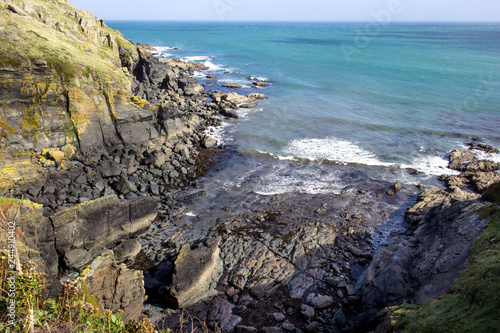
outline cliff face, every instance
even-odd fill
[[[28,1],[20,0],[9,2],[2,0],[0,6],[0,79],[2,104],[0,115],[5,134],[2,144],[4,150],[13,151],[62,146],[69,143],[79,147],[83,153],[126,143],[139,143],[155,138],[158,134],[151,124],[154,114],[151,104],[132,97],[130,89],[131,76],[129,72],[139,60],[139,54],[136,47],[124,39],[120,33],[111,29],[89,13],[76,9],[66,1]]]
[[[23,236],[17,239],[21,260],[33,260],[48,276],[48,288],[52,296],[57,293],[60,277],[84,278],[89,291],[111,310],[124,310],[124,319],[136,318],[141,311],[144,295],[143,272],[126,268],[142,248],[134,236],[147,230],[157,214],[159,196],[168,186],[177,185],[194,178],[199,171],[195,159],[206,138],[195,134],[213,121],[211,115],[219,109],[205,105],[206,95],[196,79],[190,77],[190,70],[199,65],[161,62],[146,50],[131,43],[91,14],[77,9],[66,0],[0,0],[0,158],[0,197],[9,191],[11,196],[32,200],[24,203],[17,226]],[[3,230],[0,236],[0,248],[4,248],[6,240]],[[34,152],[33,156],[14,157],[21,152]]]

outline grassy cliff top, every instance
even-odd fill
[[[109,80],[127,82],[126,77],[121,68],[119,54],[119,50],[131,57],[135,51],[135,47],[118,32],[106,26],[103,21],[95,17],[90,13],[77,9],[65,0],[0,0],[0,65],[17,68],[29,60],[30,62],[44,60],[68,80],[76,73],[81,73],[87,77],[91,74],[100,76]]]

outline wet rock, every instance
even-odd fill
[[[224,84],[223,87],[237,89],[242,88],[242,85],[235,83],[227,83],[229,84]]]
[[[449,168],[452,169],[462,171],[465,164],[474,160],[475,156],[471,151],[462,149],[457,149],[450,152],[449,160],[450,160],[449,164]]]
[[[184,308],[195,303],[207,295],[209,291],[215,288],[222,273],[222,264],[219,254],[220,252],[219,247],[220,239],[212,238],[192,248],[189,244],[185,244],[180,250],[174,265],[174,272],[171,285],[167,286],[163,293],[166,300],[174,303],[179,308]]]
[[[265,87],[269,85],[266,82],[262,81],[258,81],[251,83],[255,86],[260,87]]]
[[[485,172],[498,171],[500,168],[500,163],[492,162],[494,161],[484,160],[480,160],[478,161],[474,161],[470,163],[465,167],[465,171],[474,172]]]
[[[240,108],[246,109],[250,109],[254,108],[258,106],[258,103],[250,103],[246,104],[240,105]]]
[[[492,185],[500,181],[500,173],[494,171],[492,172],[478,172],[474,174],[471,178],[471,181],[475,189],[480,193],[484,192],[485,191]]]
[[[205,136],[202,142],[202,146],[205,148],[212,148],[217,146],[217,140],[207,135],[208,136]]]
[[[236,119],[240,118],[239,117],[237,113],[234,109],[225,108],[221,110],[221,114],[226,117]]]

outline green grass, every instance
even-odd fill
[[[478,213],[484,218],[492,218],[486,230],[472,246],[469,259],[470,265],[455,282],[452,289],[453,293],[416,310],[412,309],[402,313],[403,320],[394,328],[407,332],[451,332],[456,333],[500,332],[500,207],[493,203],[491,206]],[[497,202],[500,197],[500,187],[497,183],[489,192],[488,201]]]

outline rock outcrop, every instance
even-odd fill
[[[405,219],[409,229],[402,242],[390,245],[379,250],[368,268],[363,282],[362,293],[366,311],[373,313],[384,307],[406,303],[424,304],[450,292],[453,283],[468,266],[468,258],[472,244],[478,238],[488,225],[489,219],[483,218],[481,211],[491,204],[481,201],[482,193],[489,187],[500,180],[497,163],[478,159],[474,150],[455,150],[450,153],[450,167],[462,172],[460,175],[442,176],[448,186],[445,190],[427,189],[420,194],[415,205],[407,209]],[[472,148],[495,153],[493,147],[472,145]]]
[[[106,248],[113,248],[122,240],[130,238],[134,235],[146,231],[150,226],[157,214],[157,201],[147,197],[139,197],[122,202],[115,196],[108,196],[99,199],[78,205],[55,214],[50,217],[54,230],[57,251],[64,254],[64,260],[68,269],[79,270],[89,263],[97,254]]]
[[[172,303],[179,308],[185,308],[195,303],[204,297],[212,290],[216,287],[223,270],[219,247],[220,239],[216,238],[210,238],[192,248],[189,244],[184,245],[180,250],[174,264],[174,270],[171,282],[167,287],[161,290],[166,300]]]

